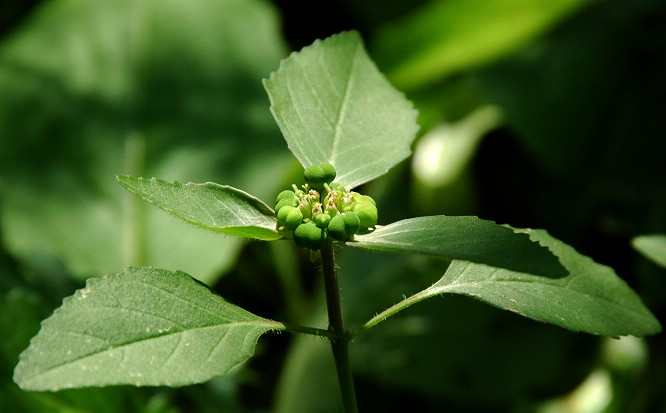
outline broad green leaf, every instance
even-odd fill
[[[640,297],[609,267],[598,264],[588,257],[579,254],[571,247],[552,237],[544,230],[526,230],[531,239],[549,248],[560,260],[570,274],[564,278],[553,279],[457,260],[453,261],[442,278],[430,287],[387,310],[371,320],[366,326],[373,325],[398,311],[424,299],[447,293],[461,294],[474,297],[502,309],[508,310],[532,319],[560,326],[570,330],[612,337],[631,335],[639,337],[655,334],[661,331],[660,323],[642,302]]]
[[[418,304],[385,323],[353,338],[349,350],[355,377],[382,396],[373,398],[374,411],[393,411],[392,406],[409,398],[417,398],[425,404],[440,406],[443,399],[455,403],[478,406],[474,411],[497,411],[497,407],[520,402],[531,396],[542,397],[555,389],[571,388],[593,367],[596,360],[598,337],[573,333],[555,326],[532,321],[463,296],[450,295],[442,299],[430,299]],[[345,323],[352,329],[376,314],[379,309],[386,308],[410,294],[420,291],[441,277],[446,264],[439,260],[413,254],[387,254],[345,247],[336,259],[340,269],[340,287],[343,295]],[[321,340],[298,336],[285,361],[273,411],[283,413],[325,413],[342,411],[330,348]],[[309,325],[326,325],[326,304],[323,293],[305,321]]]
[[[240,237],[253,238],[261,240],[275,240],[283,237],[277,230],[277,222],[274,211],[267,205],[257,198],[233,187],[211,183],[196,184],[192,183],[167,182],[156,178],[149,179],[126,176],[119,176],[118,180],[122,186],[158,207],[187,222],[206,229]]]
[[[480,65],[505,54],[535,38],[589,2],[589,0],[556,0],[545,2],[536,2],[529,0],[476,0],[456,1],[439,0],[428,2],[414,13],[399,21],[393,21],[378,33],[376,41],[378,60],[386,67],[389,78],[400,88],[415,89],[434,83],[460,70]]]
[[[350,351],[355,373],[380,385],[416,395],[420,398],[445,399],[457,404],[477,406],[464,411],[497,411],[499,407],[523,402],[527,398],[540,398],[554,390],[571,387],[594,366],[597,337],[573,333],[549,324],[538,323],[506,311],[501,311],[471,298],[457,295],[447,295],[441,298],[425,300],[385,323],[354,338]],[[413,293],[421,290],[441,277],[445,265],[440,261],[417,255],[378,254],[349,248],[339,262],[344,275],[341,286],[345,300],[346,319],[351,327],[376,314],[378,309],[387,307]],[[359,260],[370,261],[364,268],[355,269],[351,264]],[[512,410],[502,407],[502,411]]]
[[[153,176],[184,182],[221,182],[237,188],[247,188],[260,197],[273,197],[284,184],[284,171],[296,164],[287,151],[280,150],[284,143],[270,114],[261,81],[286,54],[275,9],[261,0],[149,0],[143,1],[121,0],[96,1],[78,0],[55,0],[41,3],[0,46],[0,185],[2,192],[0,223],[8,250],[24,265],[33,265],[35,257],[60,263],[78,279],[109,273],[128,264],[178,268],[210,283],[231,267],[244,244],[243,240],[203,231],[171,217],[119,187],[116,175]]]
[[[58,390],[66,388],[128,384],[140,386],[178,386],[202,382],[227,372],[251,356],[259,336],[270,330],[282,329],[282,325],[254,315],[226,301],[185,273],[144,267],[129,267],[122,273],[89,280],[86,287],[63,301],[62,307],[43,323],[41,329],[21,356],[14,374],[14,380],[22,388],[28,390]]]
[[[374,231],[367,234],[355,236],[353,241],[346,243],[350,246],[390,252],[419,253],[443,258],[464,260],[522,272],[551,277],[560,277],[568,274],[565,269],[548,249],[531,240],[528,236],[505,226],[498,225],[491,221],[484,220],[471,216],[429,216],[403,220],[384,226],[378,226]]]
[[[654,234],[652,235],[646,235],[638,236],[632,239],[632,244],[634,248],[646,257],[662,267],[666,268],[666,235],[662,234]]]
[[[354,187],[377,177],[411,154],[410,146],[418,129],[416,122],[416,111],[408,100],[390,85],[367,55],[358,32],[345,32],[317,42],[284,60],[277,71],[263,82],[271,102],[271,110],[288,144],[289,148],[304,167],[325,162],[331,162],[337,169],[337,182],[349,187]]]

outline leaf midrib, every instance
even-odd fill
[[[141,339],[133,340],[115,345],[111,345],[100,350],[84,354],[80,356],[62,363],[53,365],[46,369],[40,371],[36,374],[28,376],[28,380],[38,378],[38,377],[54,370],[83,361],[87,358],[99,355],[112,350],[121,350],[134,344],[141,343],[178,334],[180,335],[192,332],[203,331],[214,328],[231,328],[248,326],[264,328],[268,330],[275,330],[284,329],[284,325],[280,323],[267,320],[261,321],[234,322],[223,324],[214,324],[191,328],[185,330],[173,331],[156,335]],[[62,333],[71,334],[82,334],[78,332],[65,331]],[[220,341],[227,335],[225,334],[220,337]],[[180,344],[173,349],[175,350]]]
[[[501,281],[482,281],[459,283],[455,282],[444,286],[438,286],[437,283],[425,290],[430,292],[426,295],[430,297],[444,293],[456,293],[455,289],[458,287],[464,288],[466,286],[471,286],[476,287],[486,285],[498,284],[511,287],[511,284],[534,283],[547,287],[551,287],[565,290],[574,294],[592,299],[593,300],[602,301],[625,309],[635,314],[644,315],[634,308],[619,302],[611,300],[605,297],[594,295],[552,283],[537,283],[536,281],[522,280],[503,280]],[[513,290],[521,293],[533,295],[528,291],[517,288]],[[567,285],[568,283],[572,280],[568,280]]]
[[[358,60],[358,55],[360,48],[360,43],[358,43],[354,51],[345,86],[335,122],[335,133],[334,133],[331,151],[331,157],[330,162],[335,164],[336,160],[336,155],[338,152],[338,147],[342,138],[342,127],[350,100],[349,98],[355,78],[355,70]]]

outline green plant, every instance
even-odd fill
[[[368,57],[356,32],[348,32],[320,41],[287,58],[264,84],[271,100],[271,110],[291,150],[303,166],[305,186],[286,190],[277,195],[275,209],[240,189],[214,183],[194,184],[124,176],[117,178],[123,187],[193,225],[223,234],[269,242],[293,238],[297,245],[309,249],[323,272],[328,318],[328,328],[289,324],[260,317],[222,299],[184,272],[145,267],[129,267],[121,273],[90,280],[46,320],[15,368],[14,380],[25,390],[46,390],[119,384],[178,386],[205,381],[225,373],[252,356],[258,337],[270,331],[286,331],[317,336],[330,341],[345,411],[357,411],[348,348],[350,341],[415,303],[447,293],[466,295],[532,319],[591,334],[618,337],[624,335],[643,336],[658,333],[662,327],[638,297],[610,268],[598,264],[541,230],[518,229],[469,216],[425,216],[377,226],[382,206],[352,189],[382,175],[411,154],[410,147],[417,131],[416,112],[409,101],[389,85]],[[343,321],[334,245],[382,251],[443,257],[443,276],[431,286],[387,308],[360,325],[349,328]]]

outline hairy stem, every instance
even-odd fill
[[[332,340],[335,338],[334,334],[329,330],[309,327],[305,326],[286,323],[280,323],[280,327],[275,330],[282,330],[294,333],[300,333],[320,337]]]
[[[323,271],[325,289],[329,323],[329,329],[333,336],[330,340],[338,377],[338,381],[342,396],[344,411],[347,413],[357,413],[356,399],[349,357],[348,346],[350,337],[345,329],[342,315],[339,289],[335,265],[335,258],[333,248],[333,243],[329,241],[321,250],[321,260]]]
[[[434,295],[432,290],[429,288],[411,296],[376,315],[361,327],[350,333],[350,337],[354,337],[359,334],[371,328],[384,321],[388,318],[409,307]]]

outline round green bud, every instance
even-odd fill
[[[360,227],[365,229],[374,227],[377,223],[378,219],[378,213],[377,209],[375,205],[366,201],[358,202],[354,205],[353,210],[359,218],[360,222]]]
[[[318,250],[327,242],[327,234],[324,229],[320,228],[313,222],[308,222],[300,225],[295,228],[293,234],[294,241],[298,246],[308,248],[312,250]]]
[[[371,197],[367,195],[362,195],[359,202],[366,202],[370,203],[375,206],[376,206],[376,204],[375,200]]]
[[[308,184],[313,188],[320,192],[324,190],[324,184],[330,184],[335,179],[336,171],[332,164],[328,163],[323,163],[318,165],[312,165],[304,169],[304,178],[307,184]]]
[[[283,190],[277,195],[276,199],[276,203],[283,199],[291,199],[296,197],[296,195],[294,191],[290,190]]]
[[[348,212],[341,214],[345,220],[346,227],[350,238],[359,231],[360,227],[360,220],[357,214],[353,212]]]
[[[319,165],[324,174],[325,178],[325,182],[328,184],[332,183],[335,178],[337,173],[335,167],[330,163],[326,162]]]
[[[329,223],[327,230],[330,237],[338,241],[345,242],[347,236],[344,221],[341,214],[340,214],[333,217]]]
[[[334,216],[330,221],[327,229],[328,229],[329,236],[338,241],[343,242],[350,240],[360,229],[360,219],[356,213],[350,211]]]
[[[325,229],[327,228],[331,220],[331,216],[327,213],[319,213],[314,219],[315,224],[320,228]]]
[[[371,197],[367,195],[363,195],[359,193],[355,192],[351,192],[351,194],[353,202],[357,203],[364,202],[368,202],[376,206],[376,204],[375,200]]]
[[[275,208],[276,214],[284,207],[287,206],[295,207],[299,205],[298,199],[295,197],[291,198],[285,198],[278,201]]]
[[[295,207],[287,205],[281,208],[277,215],[278,221],[286,228],[284,229],[292,230],[302,223],[303,219],[303,215],[299,209]]]

